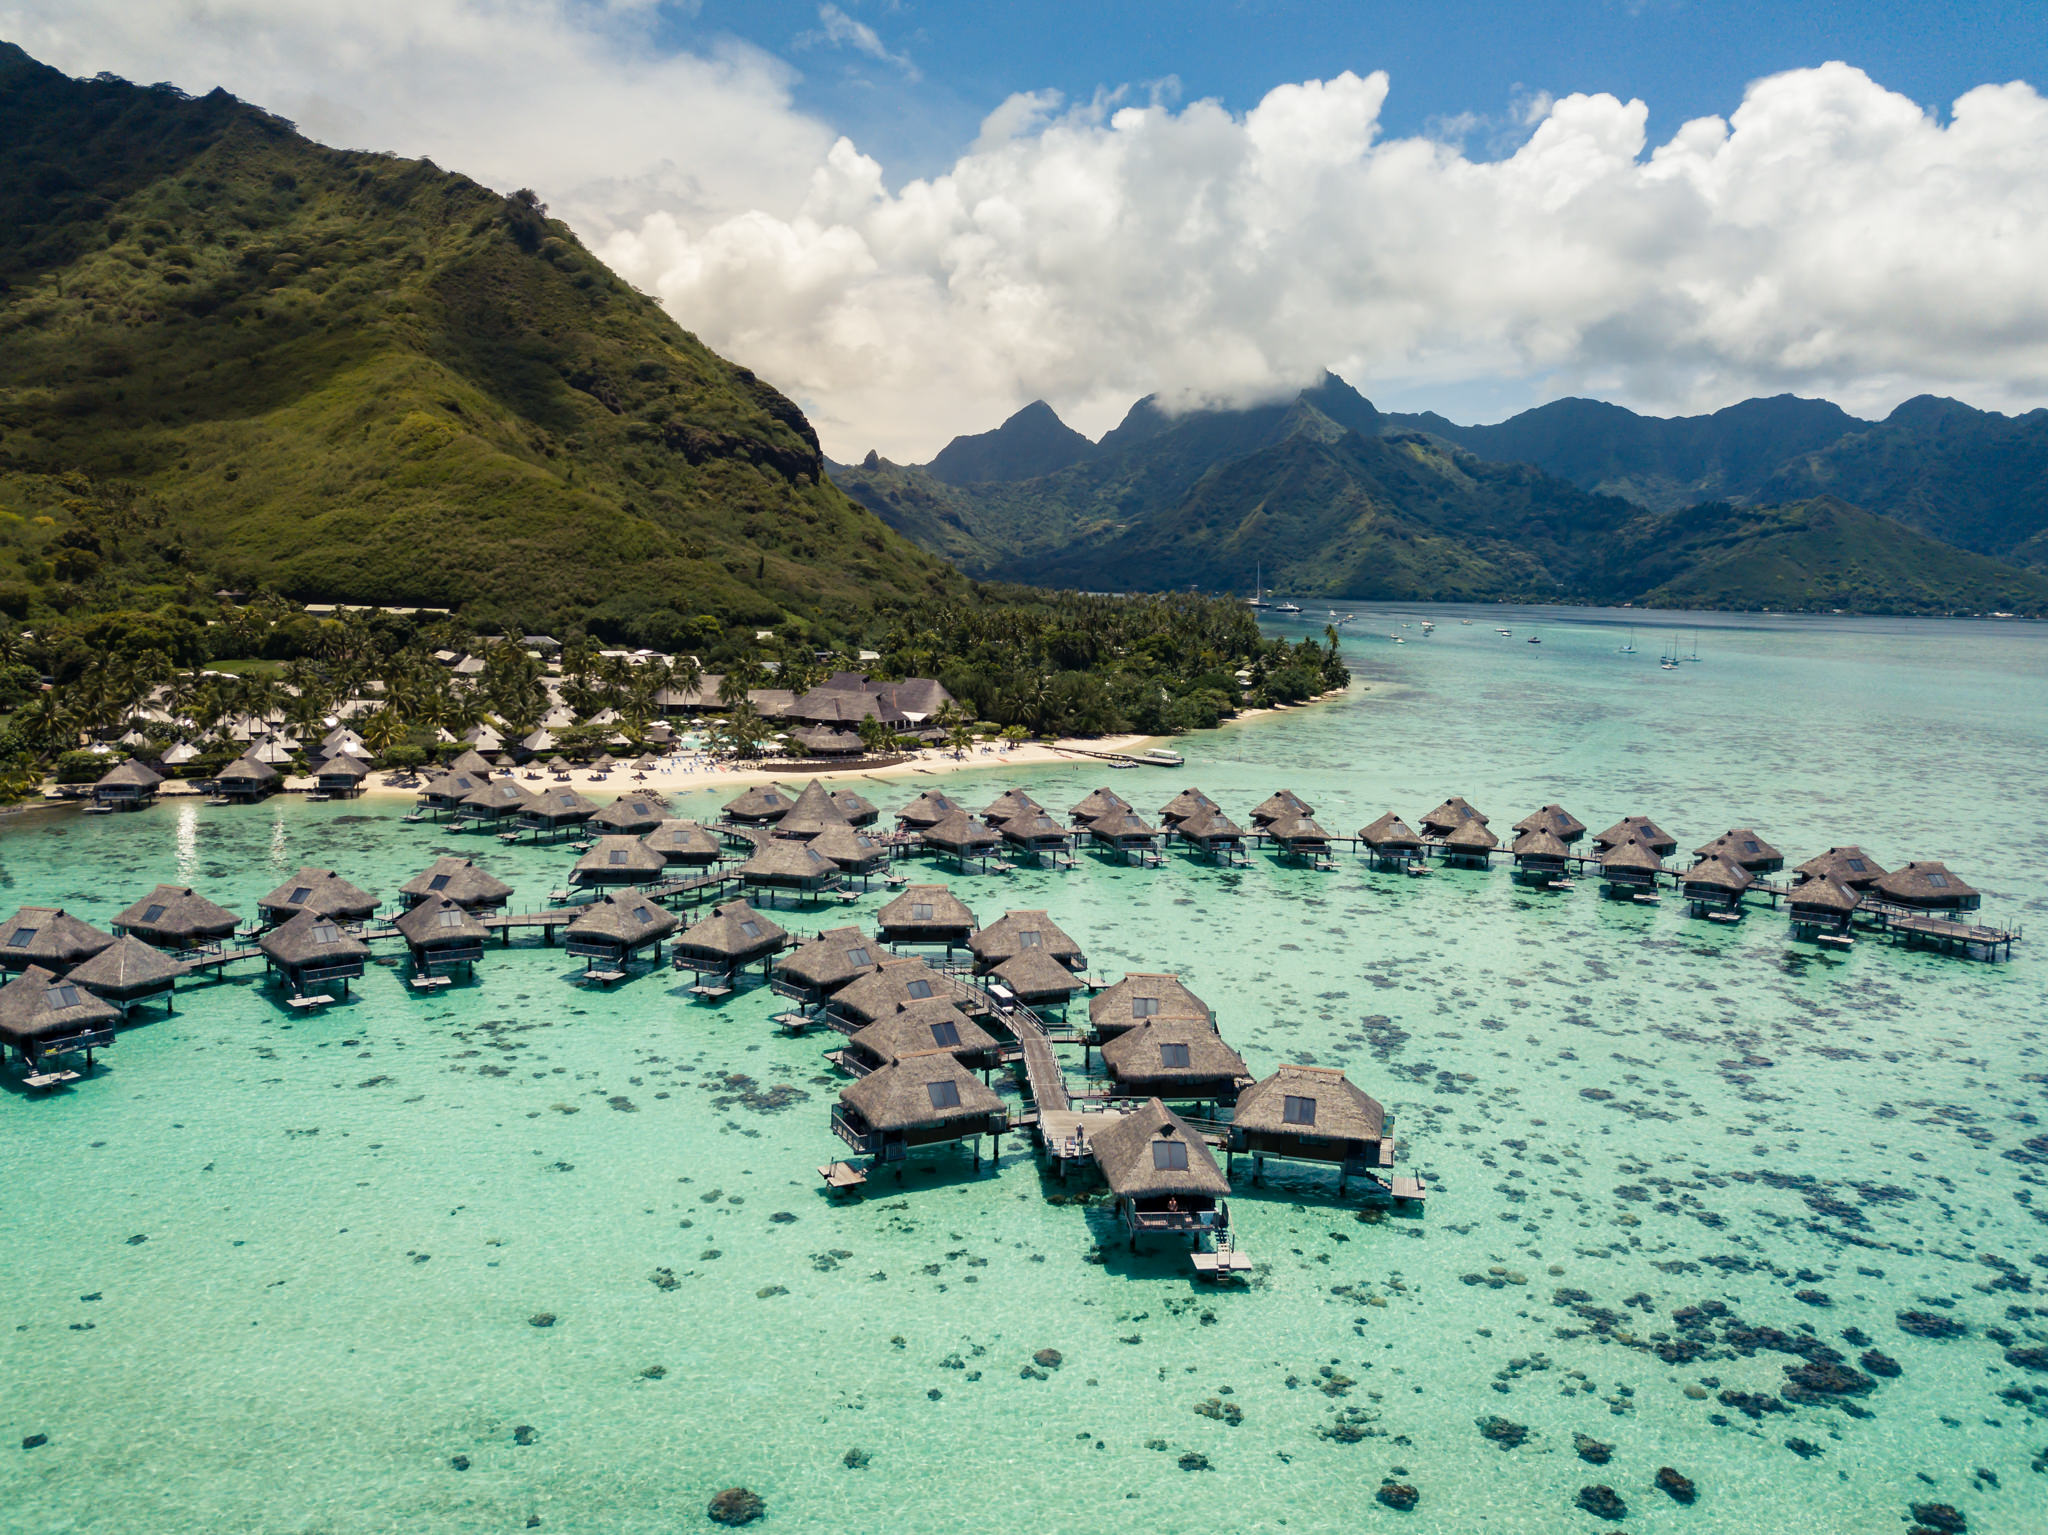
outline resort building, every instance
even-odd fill
[[[164,776],[138,759],[130,757],[97,780],[93,786],[92,797],[94,805],[107,809],[122,810],[143,808],[154,800]]]
[[[728,983],[750,964],[762,961],[764,977],[768,972],[768,960],[792,942],[787,931],[745,901],[733,901],[717,907],[678,936],[672,949],[677,967],[724,976]]]
[[[1145,1021],[1102,1044],[1102,1060],[1119,1096],[1155,1098],[1169,1102],[1219,1105],[1232,1103],[1252,1079],[1243,1059],[1204,1019],[1158,1018]]]
[[[239,921],[236,914],[198,895],[191,887],[159,884],[144,898],[123,911],[112,923],[114,931],[131,935],[160,948],[189,952],[215,946],[234,932]]]
[[[1888,904],[1916,911],[1975,911],[1981,907],[1981,894],[1950,871],[1944,863],[1914,861],[1877,879],[1871,892],[1876,899]]]
[[[723,852],[721,842],[696,820],[663,820],[660,826],[646,835],[643,840],[671,866],[702,868],[718,862]]]
[[[1695,857],[1702,861],[1722,859],[1741,868],[1753,876],[1780,871],[1784,865],[1784,855],[1765,841],[1753,829],[1740,828],[1727,831],[1695,851]]]
[[[776,836],[761,839],[752,856],[739,865],[736,871],[744,889],[767,891],[771,900],[775,891],[782,890],[807,895],[838,888],[841,870],[810,843]]]
[[[1549,833],[1568,849],[1584,838],[1588,830],[1585,824],[1556,804],[1549,804],[1525,817],[1514,825],[1513,831],[1518,834],[1541,830]]]
[[[947,1000],[937,998],[912,1004],[859,1030],[850,1037],[847,1048],[833,1057],[837,1065],[861,1077],[897,1059],[934,1050],[947,1051],[967,1070],[987,1072],[997,1064],[1002,1047],[994,1037]]]
[[[873,971],[886,955],[879,941],[863,933],[859,928],[849,926],[827,930],[801,943],[780,960],[776,968],[777,981],[806,1001],[819,1001],[858,978]]]
[[[1220,1237],[1229,1231],[1229,1184],[1202,1137],[1156,1097],[1142,1107],[1091,1133],[1088,1144],[1115,1200],[1117,1212],[1135,1250],[1139,1235],[1158,1234]]]
[[[1357,833],[1376,865],[1400,867],[1420,861],[1425,845],[1423,839],[1395,814],[1390,811],[1363,828]]]
[[[1164,826],[1171,832],[1182,822],[1199,815],[1222,816],[1221,806],[1198,788],[1190,787],[1184,789],[1158,811]]]
[[[1806,878],[1794,886],[1787,898],[1790,921],[1795,937],[1818,939],[1824,937],[1845,938],[1849,931],[1853,915],[1863,901],[1863,893],[1838,883],[1831,877],[1820,875]]]
[[[1042,910],[1011,910],[996,921],[974,933],[966,945],[974,957],[974,969],[980,973],[989,972],[1005,961],[1029,952],[1036,952],[1052,959],[1068,970],[1080,970],[1084,964],[1084,956],[1078,945]]]
[[[599,961],[615,973],[647,951],[655,962],[660,958],[659,944],[680,926],[675,916],[641,896],[613,892],[602,897],[580,912],[565,928],[565,949],[569,954],[587,959],[587,968],[594,972]]]
[[[370,952],[366,944],[342,928],[335,916],[309,908],[298,908],[295,915],[262,935],[257,944],[266,958],[266,967],[281,974],[295,998],[315,995],[319,988],[339,982],[345,995],[350,981],[362,976]]]
[[[481,958],[488,931],[474,913],[444,894],[431,894],[398,917],[394,924],[406,943],[416,975],[431,978],[462,968],[472,969]]]
[[[881,908],[877,916],[877,928],[886,943],[943,944],[949,950],[968,945],[978,925],[973,912],[943,884],[913,884]]]
[[[1796,872],[1801,882],[1816,879],[1829,879],[1853,891],[1866,893],[1889,872],[1856,845],[1834,847],[1798,866]]]
[[[113,945],[116,938],[58,908],[22,907],[0,929],[0,969],[22,971],[37,968],[61,975]]]
[[[940,790],[926,790],[895,813],[899,829],[917,832],[922,832],[956,814],[966,814],[965,809]]]
[[[846,827],[851,824],[840,812],[820,780],[813,777],[790,806],[774,823],[774,835],[779,838],[811,839],[834,827]]]
[[[1190,814],[1168,822],[1167,833],[1195,852],[1212,858],[1235,859],[1243,853],[1245,838],[1244,830],[1216,809],[1198,809]]]
[[[861,876],[865,888],[867,879],[886,870],[891,856],[889,846],[867,831],[843,823],[826,830],[807,844],[808,851],[828,859],[841,873]]]
[[[1000,834],[985,823],[973,820],[963,811],[957,808],[939,822],[924,829],[921,834],[924,845],[934,851],[953,858],[962,867],[969,858],[984,858],[1001,843]],[[1043,811],[1035,811],[1036,815],[1043,816]]]
[[[872,1157],[877,1165],[904,1161],[916,1150],[968,1140],[974,1142],[975,1164],[980,1165],[979,1136],[992,1136],[994,1158],[999,1159],[1001,1134],[1008,1128],[1007,1114],[998,1096],[968,1071],[950,1049],[936,1048],[899,1056],[842,1090],[832,1115],[832,1130],[856,1153]]]
[[[1678,847],[1677,839],[1666,832],[1647,817],[1631,816],[1623,819],[1604,831],[1595,839],[1596,847],[1604,852],[1631,840],[1641,843],[1661,860],[1676,854]]]
[[[1099,1040],[1108,1040],[1153,1018],[1196,1019],[1215,1027],[1211,1008],[1187,988],[1175,974],[1131,973],[1093,998],[1090,1004],[1090,1026]]]
[[[470,911],[502,910],[509,901],[513,887],[476,865],[474,860],[447,855],[439,858],[425,870],[399,888],[402,907],[411,908],[432,897],[442,897]]]
[[[12,1047],[29,1073],[28,1086],[54,1086],[64,1077],[43,1071],[42,1062],[51,1057],[83,1051],[90,1062],[92,1050],[112,1043],[119,1011],[76,982],[61,978],[39,966],[31,965],[0,988],[0,1058]]]
[[[1681,892],[1692,914],[1728,917],[1740,916],[1744,893],[1756,882],[1747,869],[1724,857],[1716,856],[1703,859],[1679,875],[1678,880]]]
[[[1553,885],[1566,880],[1570,850],[1559,836],[1544,826],[1537,827],[1519,831],[1510,848],[1517,879],[1544,885]]]
[[[1250,817],[1254,831],[1262,832],[1272,823],[1288,816],[1313,817],[1313,808],[1291,791],[1283,789],[1277,792],[1252,810]]]
[[[660,796],[649,791],[640,791],[623,795],[597,810],[585,824],[591,832],[606,836],[618,835],[638,838],[655,831],[668,820],[668,808]]]
[[[269,764],[245,756],[230,763],[219,772],[213,781],[212,790],[216,797],[232,801],[251,802],[261,800],[281,788],[282,780],[276,769]]]
[[[378,904],[376,898],[338,875],[332,870],[303,867],[294,876],[257,902],[259,916],[267,924],[280,924],[305,911],[347,922],[360,922],[372,916]]]
[[[1346,1177],[1357,1175],[1373,1176],[1393,1163],[1392,1127],[1381,1104],[1350,1082],[1340,1070],[1287,1064],[1240,1094],[1232,1115],[1229,1154],[1250,1153],[1254,1159],[1254,1183],[1258,1182],[1266,1156],[1333,1165],[1340,1169],[1340,1191]]]
[[[122,936],[101,952],[73,968],[66,977],[118,1008],[124,1017],[131,1007],[152,997],[164,997],[166,1007],[174,1009],[170,1000],[177,979],[183,972],[183,966],[167,957],[163,951],[131,936]]]
[[[932,969],[922,959],[914,957],[894,957],[881,960],[875,968],[838,989],[829,1000],[834,1013],[863,1026],[893,1015],[904,1006],[940,998],[972,1012],[973,994],[957,981]]]
[[[1103,787],[1094,790],[1069,809],[1069,817],[1074,827],[1086,829],[1098,820],[1109,816],[1131,812],[1133,807],[1109,788]]]
[[[519,816],[520,826],[533,832],[555,835],[583,826],[596,814],[599,807],[585,796],[568,787],[549,787],[531,794],[528,803]]]
[[[750,788],[722,808],[722,817],[727,823],[742,825],[770,825],[780,820],[794,805],[796,796],[781,786],[773,784],[761,784]]]
[[[1638,901],[1655,902],[1659,878],[1664,872],[1661,858],[1645,843],[1630,836],[1611,844],[1604,844],[1599,863],[1604,888],[1609,895],[1633,898]]]
[[[662,855],[635,835],[609,835],[596,838],[572,869],[569,883],[576,888],[596,888],[646,885],[660,882],[666,874],[667,864]]]
[[[371,772],[368,764],[359,757],[343,752],[329,756],[314,769],[315,788],[317,793],[332,798],[348,798],[360,794]]]

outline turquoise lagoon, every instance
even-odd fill
[[[822,1196],[814,1168],[835,1155],[824,1041],[777,1037],[766,991],[700,1006],[666,970],[601,993],[578,989],[560,949],[493,950],[476,983],[426,999],[379,965],[344,1006],[297,1018],[253,975],[181,991],[176,1012],[127,1030],[94,1078],[51,1098],[0,1095],[0,1524],[10,1531],[668,1531],[703,1527],[711,1494],[744,1483],[767,1500],[766,1530],[1545,1531],[1607,1528],[1574,1502],[1589,1483],[1620,1493],[1633,1531],[1896,1530],[1914,1501],[1954,1504],[1978,1531],[2048,1530],[2048,1372],[2048,1225],[2042,909],[2048,902],[2048,629],[1985,623],[1692,617],[1702,661],[1662,672],[1652,616],[1490,608],[1360,612],[1344,641],[1359,680],[1344,700],[1185,739],[1181,772],[989,768],[942,781],[975,804],[1016,783],[1058,811],[1104,780],[1148,811],[1193,782],[1238,815],[1282,785],[1304,794],[1333,833],[1464,793],[1502,827],[1553,798],[1594,826],[1648,812],[1692,847],[1731,825],[1755,825],[1796,859],[1849,840],[1888,862],[1941,857],[1985,891],[1988,914],[2038,929],[2003,966],[1861,944],[1845,955],[1798,946],[1767,907],[1730,929],[1575,893],[1524,894],[1501,871],[1398,875],[1192,863],[951,877],[980,916],[1043,905],[1085,945],[1093,971],[1182,970],[1258,1073],[1291,1059],[1341,1067],[1387,1105],[1431,1196],[1424,1215],[1383,1216],[1305,1170],[1237,1188],[1234,1219],[1258,1272],[1240,1293],[1197,1287],[1180,1247],[1129,1253],[1099,1207],[1063,1200],[1015,1136],[993,1174],[947,1154],[846,1204]],[[188,881],[241,912],[298,864],[330,865],[386,896],[437,851],[474,852],[538,907],[573,855],[401,822],[402,804],[276,802],[243,811],[171,803],[128,818],[25,813],[0,832],[5,901],[61,904],[101,923],[158,880]],[[1856,1362],[1872,1346],[1900,1367],[1845,1408],[1784,1400],[1809,1338]],[[803,931],[871,916],[880,895],[783,918]],[[1665,1465],[1694,1479],[1698,1502],[1682,1508],[1652,1484]],[[888,811],[933,780],[860,785]],[[1374,1501],[1387,1477],[1421,1490],[1408,1515]],[[1902,1331],[1902,1311],[1957,1323],[1947,1340]],[[1527,1429],[1512,1449],[1480,1433],[1491,1416]],[[1581,1461],[1575,1434],[1612,1445],[1608,1464]],[[708,817],[725,795],[706,789],[678,807]]]

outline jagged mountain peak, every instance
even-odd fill
[[[1022,407],[991,432],[956,437],[924,468],[935,478],[953,485],[1024,480],[1055,472],[1091,456],[1097,448],[1088,438],[1068,427],[1042,398]]]

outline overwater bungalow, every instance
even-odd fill
[[[453,773],[466,774],[477,777],[488,777],[490,773],[490,763],[473,747],[458,753],[448,764],[448,770]],[[496,745],[503,745],[501,740]]]
[[[963,810],[956,809],[940,821],[924,829],[921,834],[924,845],[936,852],[952,858],[962,867],[968,859],[984,859],[1001,844],[1001,834],[984,823],[973,820]]]
[[[864,1026],[890,1016],[905,1005],[940,998],[973,1012],[985,1010],[973,993],[955,979],[938,972],[917,957],[890,957],[881,959],[874,969],[839,988],[830,998],[830,1008],[843,1017]]]
[[[1976,911],[1981,907],[1981,895],[1939,861],[1914,861],[1877,879],[1871,892],[1876,900],[1915,911],[1934,912]]]
[[[842,824],[831,828],[810,841],[809,848],[832,862],[842,874],[858,875],[863,881],[863,889],[867,879],[886,870],[890,860],[890,848],[874,835],[848,824]]]
[[[1377,1170],[1393,1164],[1392,1128],[1382,1105],[1333,1068],[1286,1064],[1239,1095],[1232,1117],[1229,1154],[1250,1153],[1254,1159],[1254,1182],[1258,1182],[1266,1156],[1335,1165],[1340,1169],[1340,1191],[1346,1178],[1360,1174],[1377,1180]]]
[[[722,808],[722,818],[728,823],[740,825],[769,825],[780,820],[793,806],[796,796],[781,786],[773,784],[760,784],[750,788]]]
[[[768,973],[770,959],[791,944],[790,934],[766,915],[742,900],[721,904],[678,936],[672,948],[676,965],[699,973],[723,975],[728,984],[747,966],[757,961],[762,963],[764,978]]]
[[[1853,915],[1864,899],[1862,892],[1848,888],[1825,874],[1804,879],[1793,887],[1787,898],[1790,922],[1795,937],[1846,942]]]
[[[116,932],[131,935],[157,947],[178,951],[194,951],[215,946],[234,932],[240,921],[236,914],[198,895],[191,887],[159,884],[145,897],[119,914],[111,925]]]
[[[1485,828],[1490,820],[1461,796],[1452,796],[1421,819],[1421,830],[1425,836],[1440,841],[1446,840],[1461,827],[1474,824]],[[1497,838],[1493,845],[1498,846]]]
[[[1202,1137],[1156,1097],[1137,1110],[1091,1132],[1088,1145],[1115,1199],[1117,1210],[1135,1251],[1138,1235],[1155,1233],[1223,1237],[1229,1232],[1228,1182]]]
[[[877,916],[878,930],[886,943],[944,944],[948,951],[968,944],[978,925],[973,912],[943,884],[910,884],[894,899],[883,906]]]
[[[167,1008],[175,1009],[170,999],[176,981],[184,969],[158,949],[132,936],[121,936],[116,942],[71,970],[66,979],[83,986],[97,996],[117,1007],[125,1017],[129,1008],[152,997],[163,997]]]
[[[32,1087],[56,1086],[76,1075],[48,1070],[43,1064],[52,1057],[84,1052],[90,1070],[91,1051],[112,1043],[119,1010],[78,984],[58,977],[40,966],[32,965],[0,988],[0,1058],[12,1046],[28,1074],[26,1084]]]
[[[314,770],[316,792],[331,798],[344,798],[353,797],[361,793],[370,774],[369,765],[361,759],[347,753],[336,753],[323,760]]]
[[[1020,852],[1043,858],[1056,858],[1068,849],[1074,834],[1041,810],[1011,817],[999,823],[995,829],[1003,841]]]
[[[992,827],[1012,817],[1034,812],[1043,812],[1045,808],[1020,789],[1012,789],[999,796],[980,812],[981,818]]]
[[[475,914],[444,894],[430,894],[397,918],[395,925],[407,945],[416,976],[430,979],[465,967],[473,972],[474,964],[483,957],[484,944],[490,933]]]
[[[257,902],[259,915],[266,924],[280,924],[305,911],[347,922],[360,922],[374,915],[377,899],[330,870],[302,866],[294,876]]]
[[[1035,1008],[1054,1007],[1063,1010],[1074,994],[1088,988],[1080,977],[1050,956],[1038,950],[1026,950],[1002,961],[987,973],[989,979],[1025,1006]]]
[[[1131,973],[1093,997],[1090,1004],[1090,1025],[1099,1040],[1108,1040],[1153,1018],[1196,1019],[1214,1026],[1213,1011],[1173,974]]]
[[[1631,836],[1611,844],[1604,844],[1599,861],[1603,889],[1611,896],[1631,898],[1639,902],[1654,903],[1659,880],[1664,871],[1661,858],[1645,843]]]
[[[1511,829],[1517,834],[1538,830],[1547,831],[1568,849],[1586,836],[1588,827],[1557,804],[1550,804],[1526,816]]]
[[[666,876],[667,866],[664,857],[638,837],[627,835],[609,835],[596,838],[572,869],[569,883],[576,888],[596,888],[646,885],[660,882]]]
[[[447,855],[436,859],[433,864],[400,887],[401,905],[409,910],[432,897],[442,897],[470,911],[503,910],[511,897],[512,887],[475,864],[474,860]]]
[[[1740,916],[1743,906],[1743,896],[1755,880],[1748,870],[1723,856],[1702,859],[1677,877],[1681,892],[1692,914],[1712,916],[1730,920]]]
[[[1149,825],[1129,809],[1109,810],[1085,825],[1087,834],[1094,846],[1113,852],[1128,863],[1132,858],[1148,863],[1158,861],[1163,834],[1159,828]]]
[[[787,890],[808,896],[839,887],[840,871],[837,865],[808,842],[769,836],[760,842],[751,856],[737,867],[736,872],[744,889],[766,891],[772,901],[774,891]]]
[[[613,976],[622,972],[623,966],[651,949],[650,959],[660,961],[660,943],[680,926],[677,917],[642,896],[629,893],[608,893],[581,911],[565,928],[565,949],[570,955],[586,958],[588,970],[595,974],[601,961]]]
[[[1423,839],[1395,814],[1390,811],[1363,828],[1357,833],[1376,867],[1402,867],[1420,863],[1425,845]]]
[[[846,1048],[832,1057],[836,1064],[860,1077],[902,1057],[937,1050],[946,1051],[968,1070],[986,1072],[996,1066],[1002,1047],[995,1038],[946,999],[936,998],[912,1004],[853,1033]]]
[[[1519,831],[1510,848],[1516,880],[1551,886],[1567,880],[1569,849],[1560,837],[1545,826],[1539,826]]]
[[[1133,806],[1106,786],[1093,790],[1068,811],[1073,827],[1085,829],[1102,818],[1132,812]]]
[[[840,812],[822,782],[813,777],[788,808],[773,824],[775,837],[808,840],[831,828],[850,826],[849,822]]]
[[[805,756],[818,759],[857,757],[865,751],[865,743],[856,731],[837,726],[819,725],[799,728],[790,732],[790,738],[802,751]]]
[[[1262,832],[1272,823],[1287,816],[1313,817],[1313,808],[1291,791],[1284,789],[1275,793],[1252,810],[1250,817],[1254,831]]]
[[[922,832],[956,814],[966,814],[965,808],[938,789],[925,791],[896,812],[898,829]]]
[[[1321,859],[1329,853],[1330,840],[1326,831],[1311,817],[1304,815],[1285,815],[1268,822],[1263,829],[1265,836],[1279,852],[1286,856],[1300,858]]]
[[[857,828],[871,827],[879,820],[880,811],[873,803],[853,789],[841,787],[829,790],[832,803],[846,821]]]
[[[902,1055],[841,1090],[832,1115],[832,1130],[858,1154],[870,1156],[877,1165],[902,1162],[918,1149],[966,1140],[974,1142],[975,1166],[980,1164],[979,1136],[986,1134],[992,1138],[992,1156],[999,1160],[1001,1135],[1008,1127],[1007,1114],[999,1097],[966,1069],[950,1049],[938,1048]]]
[[[1857,846],[1849,845],[1832,848],[1798,866],[1795,872],[1800,883],[1818,879],[1830,879],[1852,891],[1861,893],[1868,891],[1889,872]]]
[[[229,763],[213,779],[212,792],[216,797],[239,802],[256,802],[279,790],[283,781],[276,769],[269,764],[245,756]]]
[[[462,822],[481,825],[495,825],[506,822],[518,822],[533,809],[538,798],[513,778],[506,777],[483,784],[461,800],[456,807],[456,817]]]
[[[717,862],[723,853],[721,841],[697,821],[684,819],[669,819],[642,839],[670,865],[691,868],[703,868]]]
[[[595,816],[599,808],[596,803],[569,787],[551,786],[530,794],[528,803],[517,818],[521,827],[539,834],[558,835],[584,825]]]
[[[1660,859],[1674,855],[1678,848],[1677,839],[1664,831],[1647,817],[1630,815],[1599,834],[1595,841],[1597,848],[1604,852],[1631,840],[1641,843]]]
[[[1119,1097],[1148,1097],[1176,1103],[1230,1104],[1253,1080],[1241,1056],[1224,1042],[1211,1024],[1199,1019],[1161,1018],[1148,1020],[1102,1044],[1102,1060]]]
[[[591,832],[600,835],[620,835],[641,837],[658,829],[668,818],[668,808],[660,796],[648,790],[623,795],[598,809],[585,824]]]
[[[93,785],[92,800],[95,805],[106,809],[125,810],[142,808],[152,802],[163,779],[163,775],[137,758],[130,757],[100,777]]]
[[[1466,820],[1444,834],[1438,844],[1440,855],[1447,865],[1489,868],[1491,853],[1499,847],[1499,840],[1481,820],[1475,818]]]
[[[1007,911],[1001,918],[974,933],[967,943],[977,973],[988,973],[1005,961],[1028,952],[1042,953],[1070,971],[1077,971],[1084,966],[1083,950],[1042,909]]]
[[[1753,876],[1780,871],[1784,865],[1784,855],[1765,841],[1753,829],[1739,828],[1727,831],[1695,851],[1695,857],[1702,861],[1720,858],[1738,866]]]
[[[1242,856],[1245,844],[1245,832],[1218,809],[1200,809],[1168,824],[1167,833],[1193,851],[1213,859],[1236,860]]]
[[[467,797],[489,782],[489,775],[449,771],[429,778],[417,792],[417,799],[422,808],[438,813],[454,811]]]
[[[0,969],[21,971],[37,966],[61,975],[113,945],[116,938],[59,908],[24,906],[0,928]]]
[[[1163,825],[1170,831],[1176,829],[1180,823],[1198,815],[1222,816],[1221,807],[1201,790],[1188,786],[1158,810]]]
[[[370,952],[366,944],[345,930],[333,915],[302,906],[288,920],[264,933],[257,943],[266,960],[266,969],[274,969],[283,977],[295,998],[318,995],[323,987],[339,981],[345,996],[349,982],[362,976]]]
[[[857,927],[849,926],[824,931],[805,941],[783,956],[776,966],[776,979],[806,1001],[821,1000],[862,976],[871,973],[886,955],[878,939],[871,938]]]

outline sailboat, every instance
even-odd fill
[[[1661,669],[1669,671],[1676,670],[1678,658],[1675,637],[1670,646],[1660,653],[1659,662]]]
[[[1696,630],[1693,639],[1693,646],[1691,654],[1682,658],[1689,662],[1697,662],[1701,659],[1698,652],[1698,636]]]
[[[1247,600],[1247,606],[1256,610],[1269,608],[1273,605],[1264,599],[1262,581],[1262,562],[1255,565],[1255,594],[1253,598]]]
[[[1628,641],[1624,646],[1619,648],[1618,653],[1623,654],[1636,654],[1636,648],[1633,636],[1633,630],[1631,628]]]

